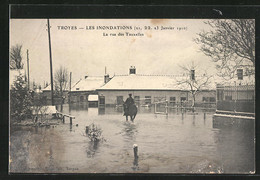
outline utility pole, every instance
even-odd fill
[[[70,105],[71,99],[71,86],[72,76],[72,72],[70,72],[70,80],[69,84],[70,88],[69,91],[70,89],[69,96],[69,103]],[[71,106],[69,106],[69,107],[70,107]],[[69,110],[70,112],[70,109]]]
[[[28,90],[30,90],[30,85],[29,72],[29,52],[27,48],[27,69],[28,73],[27,71],[28,77]]]
[[[53,98],[53,79],[52,64],[52,56],[51,47],[51,43],[50,28],[49,19],[47,19],[48,32],[49,46],[50,61],[50,70],[51,84],[51,97],[52,105],[54,105]]]
[[[71,90],[71,82],[72,76],[72,72],[70,72],[70,92]]]

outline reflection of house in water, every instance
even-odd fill
[[[96,90],[97,88],[101,87],[108,76],[109,75],[105,76],[105,80],[103,76],[94,76],[90,77],[86,76],[85,77],[84,79],[81,79],[74,85],[69,93],[71,103],[82,102],[90,103],[90,105],[98,106],[97,105],[98,100],[97,97],[98,97],[97,94],[98,94]],[[94,96],[95,95],[97,96]]]
[[[220,84],[217,85],[217,110],[215,116],[222,116],[226,115],[230,117],[234,115],[238,116],[242,116],[242,119],[244,116],[249,117],[254,117],[255,115],[255,92],[254,77],[247,77],[241,78],[241,77],[237,79],[233,79],[231,82],[227,82]]]
[[[190,89],[188,85],[181,84],[181,85],[177,82],[182,76],[164,75],[146,75],[136,74],[136,70],[135,67],[131,67],[129,71],[129,75],[115,75],[109,82],[105,84],[101,87],[97,89],[99,96],[99,103],[102,104],[114,106],[114,105],[121,106],[128,96],[131,93],[136,103],[141,106],[148,106],[157,102],[168,100],[170,106],[174,106],[182,102],[186,102],[191,103],[192,97],[191,99]],[[206,89],[202,89],[196,96],[196,103],[201,104],[206,101],[210,102],[215,103],[215,88],[213,83],[210,88]]]

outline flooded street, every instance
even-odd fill
[[[69,125],[69,119],[67,118],[64,125],[60,120],[60,125],[52,125],[48,127],[12,127],[10,139],[10,172],[47,173],[249,173],[254,172],[254,121],[250,120],[234,120],[229,124],[223,124],[223,119],[217,120],[213,120],[213,112],[207,112],[205,118],[203,112],[199,112],[195,115],[188,112],[183,115],[179,112],[170,112],[168,116],[164,115],[155,115],[152,109],[145,108],[139,109],[138,113],[134,122],[126,121],[121,109],[111,108],[100,109],[96,108],[87,108],[84,104],[76,105],[64,105],[62,111],[70,114],[76,117],[73,121],[73,125]],[[85,127],[93,123],[97,125],[102,129],[102,134],[105,140],[96,144],[90,141],[85,132]],[[133,147],[134,143],[138,145],[138,161],[134,160]]]

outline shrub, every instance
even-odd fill
[[[27,85],[25,79],[24,81],[24,76],[20,74],[21,75],[18,75],[13,84],[10,90],[10,116],[12,120],[16,120],[20,121],[25,119],[27,114],[28,115],[32,113],[31,112],[30,108],[32,104],[32,97],[27,88]]]
[[[91,141],[94,142],[98,142],[105,139],[103,138],[102,133],[102,129],[93,123],[88,126],[86,126],[86,134]]]

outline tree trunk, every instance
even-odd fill
[[[196,111],[195,110],[195,94],[192,94],[192,112]]]

